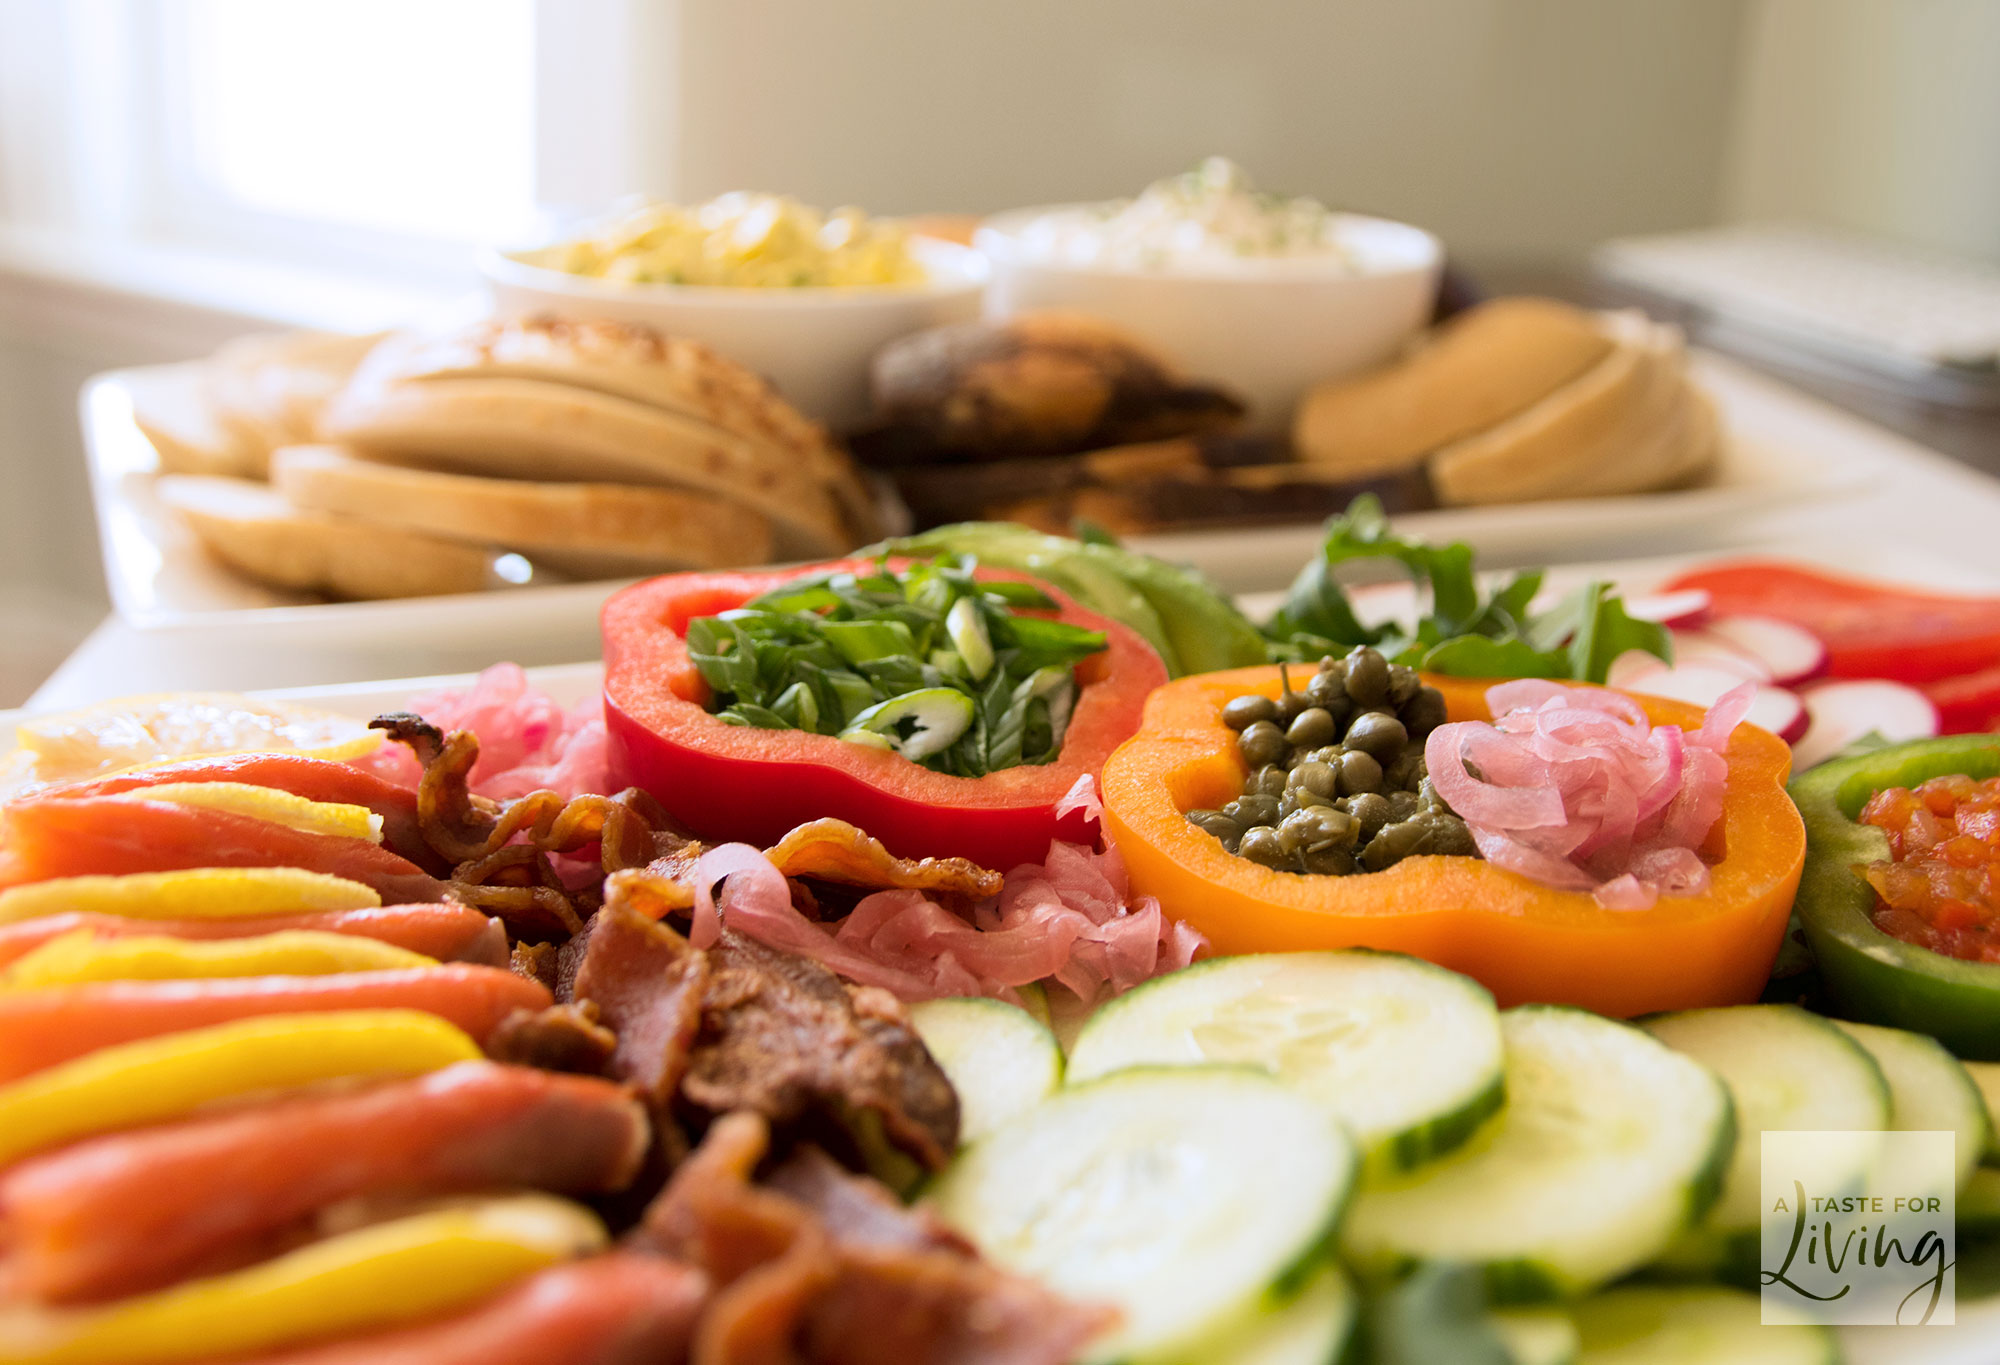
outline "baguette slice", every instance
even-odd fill
[[[242,479],[170,474],[157,479],[154,490],[162,503],[177,512],[216,557],[245,576],[275,587],[351,599],[397,598],[479,591],[498,585],[489,551],[408,531],[294,508],[268,485]]]
[[[857,538],[873,539],[874,506],[852,461],[830,440],[824,428],[799,413],[762,377],[699,343],[633,323],[536,315],[522,318],[487,318],[443,332],[401,334],[381,344],[369,355],[357,377],[361,386],[463,379],[516,379],[546,381],[625,399],[709,426],[801,461],[828,484]]]
[[[206,364],[209,396],[223,424],[264,456],[258,463],[260,473],[272,449],[312,438],[321,408],[346,382],[380,337],[297,331],[243,336],[224,345]]]
[[[125,387],[131,399],[134,423],[155,449],[161,473],[250,477],[259,471],[262,463],[262,450],[239,430],[225,422],[210,392],[203,365],[191,363],[136,373],[125,378]]]
[[[772,446],[752,443],[696,420],[625,398],[541,380],[467,378],[351,386],[332,403],[320,422],[324,438],[360,447],[376,460],[470,474],[558,482],[615,482],[694,489],[737,500],[769,516],[779,536],[779,554],[803,557],[836,554],[852,544],[842,511],[811,463]]]
[[[1619,340],[1615,349],[1591,370],[1516,415],[1484,431],[1439,449],[1428,462],[1431,483],[1446,504],[1483,504],[1634,491],[1657,484],[1633,476],[1635,455],[1674,419],[1685,392],[1684,355],[1678,329],[1655,326],[1638,313],[1613,314],[1607,321]]]
[[[335,446],[291,446],[273,452],[271,482],[295,507],[462,541],[503,545],[557,571],[580,578],[611,577],[765,562],[771,553],[771,527],[763,515],[728,500],[678,490],[601,484],[538,483],[439,473],[371,462]]]
[[[1615,345],[1596,314],[1545,298],[1503,298],[1475,307],[1443,325],[1410,356],[1360,376],[1321,384],[1307,395],[1294,422],[1294,440],[1300,459],[1337,468],[1350,477],[1368,477],[1413,467],[1435,449],[1484,430],[1521,411],[1603,362]]]

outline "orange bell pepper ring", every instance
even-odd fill
[[[1363,947],[1408,953],[1471,976],[1492,990],[1502,1007],[1531,1002],[1567,1003],[1614,1016],[1755,1001],[1764,986],[1786,928],[1806,849],[1802,820],[1784,791],[1791,755],[1784,741],[1749,725],[1739,726],[1727,743],[1724,811],[1701,853],[1710,863],[1710,889],[1695,896],[1663,895],[1651,910],[1605,909],[1586,892],[1555,890],[1474,857],[1416,856],[1376,873],[1329,877],[1272,870],[1227,852],[1217,838],[1187,821],[1185,811],[1221,806],[1241,793],[1248,772],[1220,712],[1230,698],[1254,692],[1278,698],[1282,686],[1275,666],[1189,676],[1158,689],[1149,697],[1140,731],[1106,761],[1101,780],[1105,828],[1124,858],[1134,893],[1158,897],[1165,913],[1198,928],[1220,954]],[[1491,720],[1484,693],[1493,681],[1425,676],[1444,695],[1452,721]],[[1701,709],[1662,699],[1635,697],[1653,724],[1700,725]]]

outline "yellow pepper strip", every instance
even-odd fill
[[[71,912],[155,920],[200,919],[216,920],[344,911],[380,907],[382,898],[372,888],[346,879],[302,869],[279,867],[201,868],[111,876],[96,875],[49,879],[0,891],[0,925]]]
[[[22,989],[116,980],[153,980],[264,976],[311,976],[432,966],[437,960],[417,952],[360,936],[314,931],[282,931],[265,935],[219,940],[192,940],[148,935],[102,940],[86,929],[62,935],[27,953],[0,972],[0,989]]]
[[[381,841],[383,830],[382,818],[363,805],[314,801],[288,791],[238,782],[178,782],[139,787],[111,794],[106,799],[167,802],[223,811],[280,824],[306,833]]]
[[[0,1361],[8,1365],[145,1365],[261,1353],[298,1343],[380,1330],[464,1308],[545,1267],[601,1250],[608,1242],[604,1227],[588,1209],[548,1195],[485,1199],[441,1208],[339,1234],[246,1269],[89,1309],[0,1309]]]
[[[0,1088],[0,1167],[35,1152],[91,1135],[175,1119],[214,1101],[339,1078],[413,1076],[483,1056],[479,1047],[465,1032],[433,1014],[397,1009],[265,1016],[108,1047]]]

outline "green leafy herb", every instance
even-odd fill
[[[1049,763],[1057,758],[1076,698],[1075,664],[1106,647],[1103,634],[1049,618],[1016,612],[1053,609],[1054,601],[1030,583],[977,581],[971,556],[914,564],[902,572],[824,574],[789,583],[734,610],[690,621],[685,633],[690,657],[712,690],[711,710],[728,723],[757,728],[804,730],[895,750],[933,770],[971,777],[1008,767]]]
[[[1671,636],[1663,625],[1631,618],[1613,586],[1590,581],[1541,613],[1529,608],[1544,582],[1541,571],[1518,572],[1487,595],[1482,595],[1470,545],[1458,542],[1439,546],[1395,534],[1373,494],[1358,497],[1343,515],[1328,520],[1322,553],[1300,571],[1279,611],[1264,628],[1274,660],[1306,660],[1371,644],[1396,662],[1434,672],[1464,676],[1572,678],[1602,683],[1613,658],[1635,648],[1671,660]],[[1363,625],[1336,573],[1342,565],[1383,560],[1399,565],[1428,601],[1428,610],[1408,629],[1399,624]]]

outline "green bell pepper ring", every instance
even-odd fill
[[[2000,774],[2000,736],[1985,734],[1913,741],[1814,767],[1793,780],[1788,789],[1804,821],[1808,847],[1795,907],[1833,1011],[1849,1018],[1929,1033],[1962,1058],[2000,1060],[2000,964],[1959,960],[1895,939],[1874,926],[1877,893],[1855,868],[1891,858],[1886,832],[1857,822],[1861,809],[1878,790],[1914,786],[1933,777],[1960,774],[1983,780]]]

